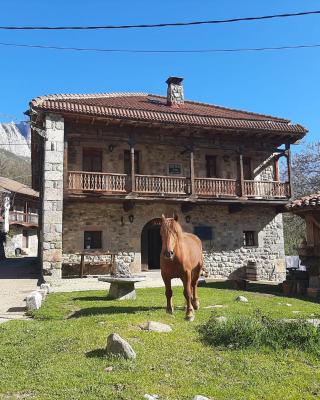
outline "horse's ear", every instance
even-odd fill
[[[166,218],[164,214],[162,214],[161,219],[162,217],[162,222],[165,222]]]
[[[175,212],[173,216],[173,217],[175,221],[178,221],[178,216]]]

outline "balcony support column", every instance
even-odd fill
[[[64,138],[64,145],[63,164],[63,168],[64,184],[63,182],[64,193],[66,193],[67,192],[69,188],[68,165],[68,142],[66,138]]]
[[[289,197],[292,197],[293,192],[292,188],[292,184],[291,177],[292,176],[291,169],[291,155],[290,144],[286,144],[286,149],[285,153],[287,162],[287,171],[289,187]]]
[[[243,197],[245,196],[244,181],[243,162],[243,156],[241,152],[239,155],[239,191],[239,197]]]
[[[135,192],[135,157],[134,140],[131,138],[129,142],[130,148],[131,167],[131,192]]]
[[[194,148],[195,147],[191,146],[190,151],[190,178],[191,188],[190,186],[191,191],[191,195],[194,196],[196,195],[195,190],[195,182],[194,165]]]

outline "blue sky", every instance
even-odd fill
[[[320,48],[252,53],[212,54],[132,54],[82,53],[48,50],[0,47],[0,121],[9,121],[5,114],[13,115],[21,120],[31,98],[44,94],[128,91],[140,91],[157,94],[165,94],[166,89],[165,80],[169,75],[184,76],[185,97],[189,99],[285,117],[308,127],[310,131],[307,141],[320,139],[319,63],[320,59]],[[320,1],[284,0],[280,1],[194,0],[131,1],[127,0],[66,0],[62,1],[26,0],[7,1],[1,0],[0,25],[78,25],[151,23],[230,18],[320,9]],[[0,31],[0,42],[86,47],[144,49],[181,49],[257,47],[320,43],[320,15],[268,21],[220,25],[143,30],[104,31],[24,32]]]

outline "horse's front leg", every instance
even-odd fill
[[[171,284],[171,279],[167,278],[165,279],[163,279],[165,284],[165,293],[167,301],[167,305],[166,312],[170,314],[173,314],[173,309],[172,296],[173,294]]]
[[[184,290],[184,294],[187,304],[186,311],[186,315],[185,319],[189,321],[193,321],[194,320],[194,316],[192,302],[192,292],[191,281],[192,283],[191,277],[191,273],[187,272],[183,280]]]
[[[200,275],[201,269],[200,265],[193,270],[192,277],[192,284],[191,282],[192,290],[192,303],[194,310],[198,310],[200,306],[200,304],[197,292],[198,280]]]

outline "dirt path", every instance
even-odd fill
[[[8,259],[4,261],[0,261],[0,323],[12,319],[19,319],[24,318],[25,306],[25,300],[26,295],[37,288],[38,275],[34,263],[35,259],[27,257],[26,258]]]

